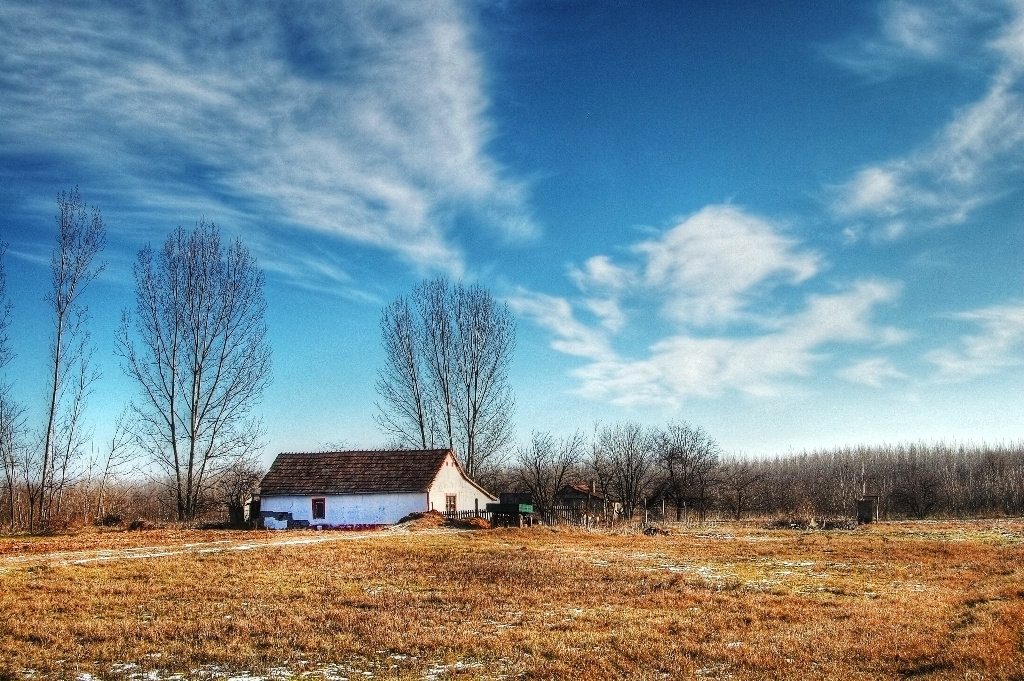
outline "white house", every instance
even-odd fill
[[[468,477],[450,450],[352,451],[279,454],[260,483],[260,516],[265,526],[277,528],[311,525],[336,526],[368,526],[392,524],[412,512],[432,510],[445,511],[483,511],[487,503],[498,500]]]

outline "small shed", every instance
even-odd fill
[[[555,495],[555,506],[563,506],[579,511],[585,511],[597,514],[601,514],[614,509],[609,507],[607,498],[602,492],[598,490],[596,480],[588,483],[565,485]]]
[[[312,526],[339,527],[392,525],[409,513],[435,510],[450,513],[485,510],[486,504],[498,500],[468,477],[450,449],[413,450],[347,451],[279,454],[261,482],[259,513],[263,526],[273,528]]]
[[[878,514],[879,496],[875,495],[864,495],[856,501],[857,513],[857,520],[858,524],[866,524],[878,521]]]

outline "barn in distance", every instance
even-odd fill
[[[260,483],[260,522],[264,527],[275,529],[312,526],[335,527],[358,527],[394,524],[409,513],[433,510],[445,512],[483,511],[487,503],[498,500],[467,476],[451,450],[444,449],[423,450],[347,451],[279,454]]]

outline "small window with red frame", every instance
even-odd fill
[[[314,520],[326,518],[326,502],[325,498],[314,498],[312,501],[312,517]]]

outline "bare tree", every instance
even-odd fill
[[[723,466],[722,473],[719,483],[725,506],[736,521],[740,520],[745,512],[749,511],[755,499],[758,487],[765,478],[765,473],[757,463],[744,459],[736,459],[728,462]]]
[[[99,208],[88,209],[76,188],[69,193],[58,194],[57,243],[51,259],[52,290],[45,296],[54,313],[54,334],[50,350],[50,379],[47,415],[41,455],[38,502],[38,520],[44,528],[50,521],[51,505],[59,497],[64,481],[55,470],[55,459],[60,456],[59,445],[62,411],[68,408],[79,416],[82,394],[76,381],[68,392],[68,378],[89,361],[89,338],[85,325],[88,319],[88,310],[80,301],[88,285],[104,270],[104,264],[94,264],[95,258],[105,246],[106,232]],[[64,417],[64,427],[71,426],[70,418],[78,418],[69,414]]]
[[[221,472],[258,449],[263,430],[252,413],[271,377],[271,351],[266,341],[264,276],[240,239],[223,248],[217,226],[202,220],[192,232],[177,227],[169,236],[159,253],[149,246],[140,251],[134,270],[136,293],[135,315],[125,311],[116,346],[125,372],[138,384],[141,396],[133,408],[135,441],[162,470],[180,520],[194,519],[212,483]]]
[[[912,445],[901,451],[896,463],[896,483],[892,492],[893,499],[899,505],[919,519],[923,519],[933,512],[938,505],[940,488],[940,479],[934,463],[928,460],[927,450],[917,445]]]
[[[247,456],[236,460],[231,466],[220,472],[214,483],[215,493],[220,502],[224,504],[228,511],[229,523],[234,527],[242,526],[245,522],[244,515],[245,504],[257,490],[266,471],[260,465],[257,459],[253,456]]]
[[[10,348],[7,331],[10,321],[13,305],[7,298],[7,289],[6,270],[4,264],[4,258],[7,248],[7,242],[0,241],[0,369],[4,368],[13,358],[13,354]]]
[[[412,291],[411,300],[401,296],[383,311],[381,326],[386,359],[376,387],[381,398],[377,420],[382,429],[405,447],[445,446],[455,450],[470,477],[479,477],[498,459],[511,443],[514,400],[507,376],[515,344],[515,322],[507,307],[498,303],[488,291],[479,285],[450,284],[444,277],[423,282]]]
[[[67,492],[80,481],[85,472],[82,462],[86,457],[86,448],[93,434],[85,422],[85,406],[94,384],[100,377],[100,373],[92,365],[93,348],[88,345],[89,334],[86,330],[82,335],[82,345],[77,350],[74,375],[68,377],[65,404],[54,434],[51,466],[52,474],[50,483],[42,492],[47,495],[46,504],[49,509],[49,523],[59,522],[65,525],[68,520],[65,498]]]
[[[123,472],[123,468],[132,460],[134,453],[131,445],[131,435],[128,429],[129,423],[129,411],[126,409],[117,417],[113,434],[105,447],[89,459],[82,481],[84,489],[82,515],[85,520],[102,521],[108,512],[108,502],[107,493],[114,480]]]
[[[16,523],[16,500],[19,484],[19,463],[22,457],[25,429],[24,408],[13,399],[10,385],[0,377],[0,466],[3,470],[2,485],[3,496],[9,513],[10,529],[14,531]],[[7,329],[11,318],[12,305],[7,296],[6,271],[4,267],[3,257],[6,252],[7,244],[0,241],[0,369],[4,368],[13,357],[9,344]]]
[[[544,513],[551,513],[555,504],[555,496],[563,486],[570,483],[578,474],[584,450],[584,438],[578,434],[562,439],[557,439],[549,433],[535,432],[532,435],[530,444],[519,449],[516,456],[515,471],[517,481],[531,493],[535,505]]]
[[[433,447],[435,433],[433,425],[429,420],[429,410],[427,390],[421,353],[421,333],[407,298],[401,296],[384,309],[380,324],[387,362],[380,371],[376,387],[378,393],[390,408],[378,410],[377,420],[382,429],[394,437],[399,443],[425,449]]]
[[[632,519],[637,508],[644,503],[656,476],[655,432],[637,423],[625,422],[602,428],[597,432],[592,454],[591,467],[601,480],[605,490],[610,490],[622,504],[623,517]]]
[[[655,436],[658,462],[664,481],[665,494],[675,505],[676,520],[681,520],[687,506],[700,509],[701,514],[706,506],[711,472],[717,467],[719,459],[719,446],[702,428],[691,426],[686,423],[671,422]]]
[[[506,306],[498,304],[487,290],[478,285],[466,287],[456,286],[456,315],[458,331],[457,357],[458,413],[459,435],[466,467],[472,476],[478,475],[512,440],[511,415],[514,409],[514,399],[506,377],[514,349],[516,332],[514,319]]]
[[[456,437],[455,373],[456,361],[455,357],[457,328],[454,321],[455,294],[447,279],[439,277],[423,282],[413,290],[413,298],[418,314],[418,327],[416,333],[419,349],[418,354],[423,364],[428,382],[426,405],[427,409],[422,416],[424,425],[432,431],[437,440],[454,450]]]
[[[10,528],[13,532],[17,524],[19,488],[21,484],[21,466],[24,459],[25,441],[24,443],[25,429],[24,409],[12,399],[8,385],[0,385],[0,464],[3,470],[3,497],[9,514]]]

